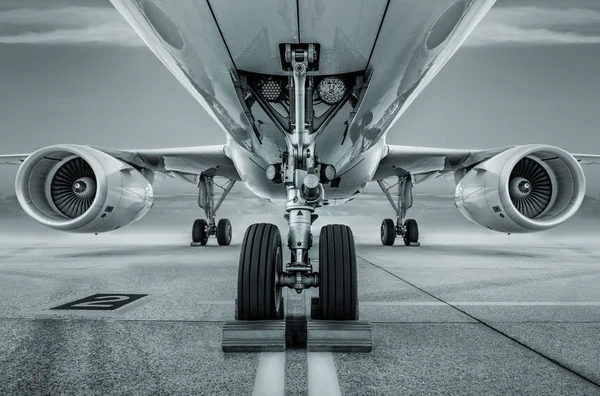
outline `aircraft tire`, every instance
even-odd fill
[[[243,239],[239,261],[237,298],[236,303],[238,320],[271,320],[280,318],[283,311],[282,287],[278,286],[277,277],[283,270],[283,254],[280,231],[276,225],[263,223],[258,223],[249,226]]]
[[[203,246],[207,244],[208,239],[207,226],[207,221],[204,219],[198,219],[194,221],[192,228],[192,242],[199,243]]]
[[[320,233],[319,248],[319,270],[320,276],[319,297],[320,319],[327,320],[358,320],[357,281],[357,266],[354,240],[352,231],[350,227],[336,224],[323,226]]]
[[[232,238],[232,227],[231,222],[227,219],[220,219],[217,224],[217,228],[216,235],[219,246],[226,246],[230,245]]]
[[[405,228],[405,232],[403,237],[405,245],[409,245],[412,243],[418,242],[419,238],[419,231],[417,222],[413,219],[407,219],[404,223]]]
[[[383,220],[382,222],[380,231],[381,241],[384,246],[391,246],[394,244],[396,236],[396,231],[395,224],[393,220],[388,218]]]

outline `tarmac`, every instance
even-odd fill
[[[420,223],[421,247],[405,247],[399,239],[394,247],[383,247],[378,239],[381,218],[394,216],[384,197],[367,195],[341,207],[323,208],[313,230],[317,237],[322,224],[341,223],[353,226],[358,258],[360,319],[372,322],[373,350],[369,353],[307,352],[302,348],[270,353],[223,353],[220,346],[223,322],[233,320],[239,250],[244,231],[253,222],[274,222],[287,234],[281,208],[255,199],[234,196],[226,201],[217,217],[230,217],[234,228],[233,245],[220,248],[213,238],[206,247],[189,247],[191,223],[201,212],[194,204],[194,197],[160,198],[149,215],[135,224],[108,234],[83,235],[55,232],[35,223],[17,209],[0,212],[0,395],[167,395],[542,395],[600,395],[600,232],[596,208],[585,208],[574,219],[552,231],[534,234],[497,234],[467,222],[453,206],[451,197],[415,197],[415,207],[408,213]],[[128,294],[120,300],[134,301],[116,309],[85,309],[102,307],[102,301],[76,301],[96,294],[115,295]],[[286,295],[289,304],[299,298],[293,291]],[[80,309],[51,309],[66,304]],[[107,308],[116,299],[104,296]]]

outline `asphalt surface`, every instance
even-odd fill
[[[298,348],[281,353],[222,353],[220,344],[223,321],[233,320],[239,247],[245,228],[254,221],[273,221],[287,233],[277,207],[254,200],[227,202],[222,210],[234,222],[234,243],[229,247],[217,247],[214,239],[205,248],[188,247],[188,232],[197,210],[186,200],[159,201],[148,217],[135,224],[110,234],[80,235],[56,233],[42,228],[16,211],[0,213],[0,395],[108,394],[283,395],[497,395],[600,395],[600,236],[596,219],[587,212],[555,231],[528,235],[499,235],[467,223],[450,205],[436,199],[417,202],[411,214],[420,221],[422,247],[382,247],[377,239],[381,217],[393,214],[383,201],[357,200],[347,206],[322,210],[315,231],[328,222],[352,224],[357,244],[361,320],[372,321],[374,347],[371,353],[309,353]],[[98,293],[146,295],[114,311],[64,310],[49,309]],[[288,295],[288,304],[298,304],[296,293]]]

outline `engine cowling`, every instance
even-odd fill
[[[30,155],[20,167],[17,173],[15,184],[18,201],[25,212],[31,217],[42,224],[55,230],[85,233],[97,233],[111,231],[141,219],[149,210],[153,204],[153,187],[141,173],[129,165],[105,153],[89,147],[76,145],[53,145],[39,150]]]
[[[585,176],[579,163],[571,154],[560,148],[547,145],[526,145],[515,147],[487,160],[470,170],[457,184],[455,195],[456,206],[466,218],[477,224],[495,231],[520,233],[546,230],[557,226],[573,216],[582,204],[586,188]]]

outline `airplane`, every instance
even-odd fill
[[[413,201],[412,186],[435,177],[455,176],[455,205],[466,218],[483,227],[503,233],[523,233],[552,229],[570,218],[581,206],[587,186],[581,164],[600,164],[600,155],[574,154],[544,143],[478,150],[399,146],[386,144],[387,132],[454,54],[496,0],[314,0],[244,1],[222,0],[111,0],[114,6],[173,75],[225,132],[226,144],[217,146],[127,150],[70,144],[51,145],[29,154],[0,155],[0,163],[20,165],[15,182],[17,198],[25,213],[42,224],[55,230],[86,233],[109,232],[133,223],[148,213],[153,203],[153,183],[158,176],[164,175],[198,185],[198,203],[207,218],[194,220],[190,244],[203,246],[213,236],[221,246],[231,244],[232,226],[228,219],[215,220],[218,209],[235,183],[242,182],[258,197],[284,205],[289,231],[285,242],[275,224],[253,223],[245,232],[240,252],[236,304],[238,320],[272,320],[283,316],[282,287],[300,291],[319,287],[319,316],[329,320],[358,320],[356,252],[352,230],[347,225],[329,224],[320,229],[318,268],[313,268],[309,254],[313,241],[312,225],[321,206],[339,205],[357,197],[370,182],[377,182],[396,213],[396,219],[383,219],[380,230],[382,245],[393,245],[398,236],[407,245],[419,245],[418,221],[406,217]],[[290,261],[284,261],[284,242],[290,252]],[[215,187],[224,190],[215,204]],[[395,185],[385,182],[393,177]]]

